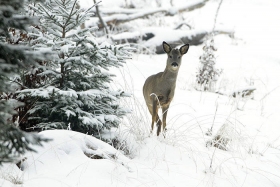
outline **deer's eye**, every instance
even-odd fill
[[[171,54],[169,57],[170,58],[172,58]]]
[[[182,56],[178,56],[178,59],[182,58],[180,57]]]

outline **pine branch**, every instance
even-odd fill
[[[43,9],[43,11],[47,14],[49,19],[54,20],[55,23],[62,28],[63,28],[63,25],[62,25],[58,22],[55,20],[53,16],[48,13],[51,11],[47,10],[46,9],[46,8],[40,4],[38,6]],[[36,8],[29,5],[29,7],[35,10],[38,10]]]
[[[15,80],[9,80],[12,82],[16,83],[21,86],[21,87],[27,89],[31,89],[21,83]]]
[[[77,0],[74,1],[76,2],[74,2],[70,13],[66,21],[64,26],[63,27],[62,38],[65,38],[66,34],[66,27],[72,16],[73,11],[75,6],[76,6]]]

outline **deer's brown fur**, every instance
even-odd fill
[[[159,135],[161,131],[162,122],[163,122],[163,132],[166,128],[166,119],[169,106],[174,96],[175,89],[176,85],[176,81],[179,69],[181,65],[182,56],[187,53],[189,48],[189,44],[185,44],[179,49],[172,49],[169,44],[163,41],[163,48],[165,52],[166,52],[168,56],[166,64],[166,67],[164,71],[151,76],[147,78],[144,84],[143,89],[143,93],[147,106],[152,117],[151,131],[153,131],[154,123],[155,121],[157,124],[157,135]],[[158,110],[161,106],[162,109],[163,117],[161,122],[158,114]]]

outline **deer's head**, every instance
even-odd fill
[[[179,69],[181,65],[182,56],[187,53],[187,52],[189,48],[189,44],[186,44],[180,47],[180,49],[172,48],[171,47],[168,43],[164,42],[163,43],[163,48],[164,50],[167,54],[168,55],[167,62],[166,66],[167,70],[174,72],[177,72]]]

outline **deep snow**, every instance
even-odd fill
[[[123,103],[134,110],[123,122],[120,128],[115,131],[123,140],[127,140],[127,148],[133,152],[128,156],[124,156],[122,150],[118,151],[106,144],[92,137],[72,131],[44,131],[41,135],[54,139],[42,148],[38,148],[38,153],[29,153],[24,156],[28,159],[23,163],[23,171],[18,169],[14,164],[7,164],[0,168],[0,186],[4,187],[21,186],[25,187],[50,186],[98,186],[102,187],[111,186],[159,186],[163,187],[206,186],[232,186],[261,187],[280,186],[280,118],[279,114],[280,106],[280,57],[279,53],[280,29],[280,2],[276,0],[224,0],[217,21],[218,25],[234,28],[235,34],[233,39],[223,34],[215,37],[215,42],[217,49],[217,67],[224,70],[217,84],[217,89],[223,93],[230,93],[234,91],[252,86],[256,88],[253,99],[235,98],[218,94],[198,91],[194,89],[195,76],[203,46],[191,46],[189,51],[184,57],[177,81],[175,96],[168,113],[167,123],[167,138],[149,134],[151,118],[147,111],[142,94],[142,87],[145,80],[150,75],[164,70],[167,55],[144,55],[135,54],[121,70],[111,69],[118,75],[114,82],[114,87],[121,87],[128,91],[133,93],[133,97]],[[201,9],[180,15],[191,22],[196,29],[207,29],[213,27],[213,17],[219,1],[211,1]],[[212,147],[206,147],[207,142],[216,134],[224,124],[227,137],[232,140],[228,146],[228,152]],[[103,6],[119,6],[121,1],[114,1],[113,5],[110,0],[104,1]],[[94,154],[102,155],[108,159],[92,159],[87,156]],[[158,19],[166,19],[166,27],[172,25],[171,17]],[[213,136],[207,136],[205,132],[213,126]],[[140,25],[145,23],[138,21],[134,23]],[[173,3],[181,3],[178,0]]]

